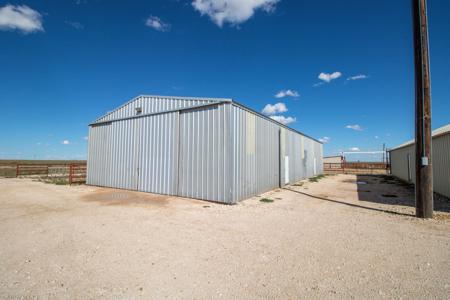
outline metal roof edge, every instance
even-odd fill
[[[99,121],[98,120],[92,123],[88,124],[89,127],[104,124],[108,124],[114,122],[132,119],[136,119],[155,115],[159,115],[168,113],[185,111],[198,109],[199,108],[203,108],[213,106],[217,106],[226,103],[231,103],[227,101],[221,101],[223,102],[217,101],[218,102],[215,101],[210,103],[197,105],[189,107],[178,108],[167,110],[160,111],[144,114],[129,116],[115,119]]]
[[[97,124],[100,120],[129,104],[143,97],[165,98],[175,100],[179,99],[180,100],[194,101],[199,100],[211,101],[217,103],[230,103],[235,105],[254,114],[278,125],[286,129],[296,133],[313,140],[321,144],[324,144],[317,139],[316,139],[302,132],[290,127],[275,120],[256,111],[251,108],[240,103],[231,98],[197,97],[175,96],[153,95],[140,94],[116,108],[103,115],[92,122],[89,125]]]
[[[432,131],[432,138],[436,138],[447,134],[450,134],[450,123],[447,124]],[[404,148],[415,144],[415,139],[408,141],[393,148],[388,150],[389,152]]]
[[[313,140],[323,145],[323,142],[320,141],[300,131],[290,127],[275,120],[246,106],[238,102],[233,99],[231,99],[231,103],[258,116],[263,118],[276,124],[284,128],[294,132],[308,138]]]
[[[175,100],[182,100],[193,101],[202,100],[211,101],[219,103],[226,102],[232,102],[232,99],[226,98],[217,98],[211,97],[213,98],[203,97],[193,97],[179,96],[149,95],[145,94],[141,94],[139,95],[134,97],[130,100],[103,115],[91,122],[91,124],[93,124],[97,122],[103,118],[115,112],[129,104],[143,97],[164,98]]]

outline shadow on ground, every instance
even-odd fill
[[[394,211],[377,208],[365,206],[360,205],[342,201],[327,198],[319,196],[314,195],[296,190],[288,188],[283,188],[286,190],[308,196],[316,199],[347,206],[352,207],[369,210],[398,215],[407,216],[413,216],[410,214],[408,214]]]
[[[356,175],[355,185],[357,183],[358,201],[369,202],[380,204],[404,206],[415,207],[414,185],[401,180],[389,175]],[[450,213],[450,201],[437,195],[434,198],[434,210],[437,212],[445,212]]]

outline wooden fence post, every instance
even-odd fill
[[[72,180],[71,175],[72,177],[71,173],[72,175],[72,166],[73,165],[69,164],[69,170],[68,174],[69,172],[68,177],[69,185],[71,185]]]

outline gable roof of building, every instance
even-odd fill
[[[115,120],[102,120],[106,117],[123,108],[129,104],[143,97],[148,98],[160,98],[169,100],[201,101],[207,101],[210,103],[186,108],[182,108],[174,109],[174,111],[178,111],[196,108],[197,107],[208,106],[212,104],[231,103],[241,108],[259,116],[280,126],[304,136],[313,140],[321,144],[324,144],[316,139],[284,124],[277,121],[234,100],[230,98],[226,98],[192,97],[170,96],[152,95],[139,95],[130,100],[116,108],[110,111],[98,118],[93,122],[89,125],[92,125],[114,121]]]

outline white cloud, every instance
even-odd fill
[[[352,124],[354,125],[349,125],[345,126],[345,128],[350,129],[357,131],[363,131],[363,128],[361,126],[357,124]]]
[[[335,79],[336,79],[342,76],[342,74],[341,72],[327,73],[323,73],[323,72],[319,74],[318,78],[323,81],[328,83]]]
[[[202,15],[208,15],[213,22],[220,27],[222,27],[224,23],[228,23],[233,26],[236,26],[246,21],[252,17],[256,11],[260,9],[266,12],[271,12],[275,10],[276,4],[281,0],[192,0],[192,6]]]
[[[283,103],[278,103],[274,104],[267,104],[264,108],[262,112],[263,114],[270,115],[274,115],[274,114],[287,112],[288,110],[285,104]]]
[[[282,90],[278,92],[275,96],[276,98],[293,97],[298,97],[300,96],[298,92],[297,91],[288,89],[289,90]]]
[[[84,140],[88,140],[88,136],[84,136],[83,138]]]
[[[313,87],[318,87],[324,84],[324,82],[319,82],[315,84],[314,83]]]
[[[146,26],[150,27],[158,31],[165,32],[170,30],[171,26],[170,24],[162,21],[159,17],[153,16],[149,16],[145,22]]]
[[[374,136],[375,139],[379,139],[379,136]]]
[[[30,33],[40,31],[44,31],[42,24],[42,15],[38,12],[25,5],[18,5],[16,6],[9,4],[5,6],[0,8],[0,30],[18,30],[24,33]]]
[[[323,143],[328,143],[331,139],[332,138],[328,137],[324,136],[326,137],[319,138],[319,141]]]
[[[348,82],[350,80],[358,80],[367,79],[369,76],[362,74],[353,76],[347,78]]]
[[[61,143],[65,145],[69,145],[70,143],[70,141],[68,140],[63,140]]]
[[[353,152],[360,151],[360,148],[356,147],[352,147],[348,149],[350,150],[348,151],[355,151]]]
[[[65,21],[65,25],[66,24],[74,28],[75,29],[79,30],[84,29],[84,26],[80,23],[79,22]]]
[[[296,118],[291,117],[277,116],[270,116],[270,118],[281,123],[285,125],[296,122]]]

